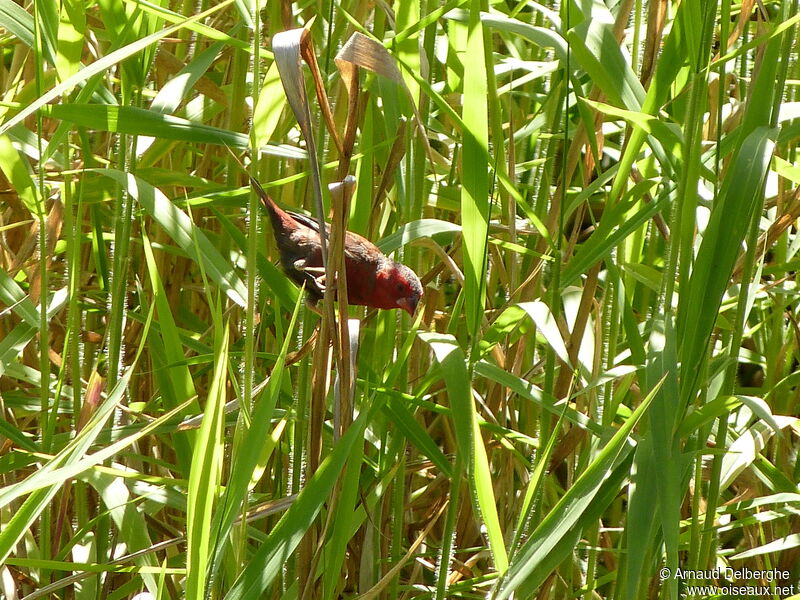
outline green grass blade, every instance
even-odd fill
[[[463,60],[471,66],[465,70],[463,85],[464,89],[463,112],[464,134],[462,162],[461,216],[464,242],[465,310],[468,331],[473,337],[477,335],[484,311],[485,297],[485,279],[489,209],[489,166],[486,158],[489,153],[488,134],[487,74],[484,53],[484,32],[480,19],[481,1],[472,0]]]
[[[48,108],[45,112],[51,117],[68,121],[76,125],[94,130],[154,137],[186,142],[225,145],[232,147],[243,148],[248,147],[248,137],[244,134],[229,131],[151,110],[129,106],[98,105],[90,104],[59,104]]]
[[[484,444],[481,437],[470,384],[470,375],[465,355],[452,336],[430,333],[420,333],[420,338],[430,345],[440,365],[447,389],[459,453],[468,466],[467,470],[470,475],[470,483],[476,499],[476,507],[486,528],[489,544],[497,569],[501,572],[505,570],[508,558],[498,517],[496,504],[492,487],[492,477]]]
[[[206,597],[207,569],[211,559],[213,531],[210,526],[213,512],[220,490],[224,444],[223,433],[225,394],[228,366],[229,327],[226,322],[221,331],[216,331],[215,360],[214,371],[204,411],[204,417],[195,443],[187,500],[187,569],[186,598],[200,600]]]
[[[210,9],[186,19],[177,25],[169,27],[140,39],[114,51],[87,66],[65,81],[57,85],[30,104],[26,106],[12,118],[0,125],[0,135],[4,133],[44,106],[63,95],[68,93],[76,86],[94,76],[102,73],[127,58],[143,50],[162,39],[180,30],[188,25],[220,10],[235,0],[224,0]]]
[[[210,276],[223,290],[232,301],[245,308],[246,290],[244,284],[218,250],[184,212],[180,210],[159,190],[140,178],[114,169],[90,169],[86,172],[94,172],[108,177],[117,182],[130,193],[161,226],[187,255],[199,264],[200,260]]]
[[[519,589],[521,594],[528,595],[541,583],[542,575],[533,580],[528,579],[540,563],[547,559],[551,560],[556,549],[560,550],[556,555],[563,559],[578,540],[580,532],[573,528],[578,525],[585,530],[592,522],[584,516],[603,488],[603,483],[625,459],[632,447],[628,437],[636,424],[647,410],[659,387],[656,387],[642,402],[591,462],[576,481],[561,498],[514,556],[507,573],[498,586],[495,598],[505,600]],[[561,546],[564,540],[571,542]]]
[[[374,405],[360,414],[327,456],[314,475],[307,483],[290,508],[272,530],[267,538],[253,554],[242,574],[235,582],[226,596],[224,600],[244,600],[260,596],[281,571],[287,558],[297,546],[323,506],[340,475],[352,450],[353,444],[361,440],[364,429],[376,410],[378,405]]]
[[[246,503],[248,490],[252,482],[252,477],[261,457],[265,439],[269,438],[269,429],[273,420],[273,415],[281,389],[285,370],[285,361],[293,335],[303,298],[298,297],[280,352],[274,364],[268,384],[253,411],[250,425],[244,433],[244,438],[239,445],[221,502],[221,508],[215,512],[211,529],[216,539],[213,555],[214,574],[221,563],[224,553],[228,546],[228,539],[234,520],[241,511],[242,504]]]
[[[748,227],[762,200],[762,189],[773,150],[775,131],[769,128],[763,127],[755,130],[744,142],[735,163],[731,169],[727,195],[715,206],[698,251],[688,289],[681,296],[681,306],[677,323],[680,361],[687,374],[683,382],[682,398],[686,399],[696,383],[696,376],[688,376],[689,368],[696,374],[715,323],[724,292],[728,285],[738,252]]]

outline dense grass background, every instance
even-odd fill
[[[718,567],[781,571],[734,582],[768,586],[774,598],[800,593],[800,470],[798,228],[800,214],[798,1],[575,2],[556,5],[468,0],[393,3],[125,0],[0,1],[0,475],[0,597],[126,599],[143,590],[158,598],[678,598],[692,582],[662,573]],[[349,198],[348,227],[372,239],[421,274],[427,293],[418,316],[350,307],[349,338],[327,310],[320,339],[308,353],[298,352],[322,323],[276,266],[276,247],[237,159],[283,204],[317,213],[315,188],[336,215]],[[301,73],[290,42],[281,71],[272,53],[276,33],[307,25]],[[365,56],[336,55],[357,32],[374,41]],[[291,111],[284,88],[305,76],[308,98]],[[326,187],[349,173],[358,183],[332,198]],[[297,126],[306,105],[314,122]],[[308,63],[319,67],[317,92]]]

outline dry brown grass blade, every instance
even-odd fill
[[[335,132],[332,128],[332,118],[314,54],[309,32],[305,29],[293,29],[275,34],[272,45],[273,52],[287,100],[297,120],[306,142],[311,168],[312,182],[315,194],[316,216],[319,227],[323,266],[328,277],[329,250],[324,215],[322,181],[310,109],[301,64],[304,60],[311,69],[322,110],[335,138]],[[328,354],[329,341],[333,340],[334,346],[338,346],[336,341],[337,333],[333,308],[333,286],[327,286],[322,309],[323,317],[320,327],[319,342],[314,362],[315,370],[326,368],[330,361]],[[315,432],[321,434],[321,422],[315,424],[315,419],[321,419],[329,378],[327,372],[318,371],[314,376],[315,386],[319,386],[312,395],[312,445],[316,446],[319,442],[315,440]],[[316,469],[320,447],[313,447],[309,460],[309,468],[312,473]],[[336,281],[331,277],[328,281]]]
[[[405,154],[406,148],[405,138],[406,134],[407,120],[403,119],[399,124],[397,134],[389,155],[388,161],[384,170],[377,190],[373,197],[373,201],[370,222],[374,222],[378,220],[376,214],[380,199],[387,191],[394,180],[394,174],[402,159]]]
[[[272,41],[272,48],[287,98],[308,143],[309,133],[305,128],[311,126],[311,116],[305,86],[305,81],[301,67],[301,61],[306,62],[311,72],[316,94],[323,116],[337,149],[341,153],[341,143],[334,125],[333,118],[314,50],[313,43],[307,28],[298,28],[276,33]]]
[[[63,225],[64,213],[64,207],[60,200],[56,198],[46,219],[46,257],[38,256],[38,261],[45,260],[47,270],[49,270],[52,264],[52,259],[56,244],[59,239]],[[41,290],[40,272],[37,264],[36,268],[32,269],[30,275],[31,284],[29,293],[31,300],[35,303],[39,301]]]
[[[581,346],[595,299],[602,263],[597,263],[588,272],[575,321],[569,338],[567,342],[567,348],[570,364],[577,366],[579,362],[578,354]],[[551,469],[555,468],[559,462],[572,453],[585,436],[585,431],[574,426],[559,442],[553,453],[551,460]],[[554,393],[558,399],[568,399],[571,394],[571,388],[577,382],[573,381],[574,371],[562,361]]]
[[[354,191],[356,182],[354,177],[348,175],[344,180],[330,185],[333,209],[331,233],[331,253],[326,276],[328,281],[335,281],[335,285],[326,287],[326,294],[336,292],[338,301],[339,316],[336,340],[338,348],[334,356],[336,364],[337,382],[335,389],[335,418],[335,438],[341,435],[352,421],[352,411],[351,402],[353,391],[353,361],[354,357],[351,347],[351,335],[349,330],[347,284],[345,264],[345,250],[344,245],[350,201]]]
[[[16,236],[18,243],[13,246],[9,244],[5,244],[6,255],[11,259],[11,264],[6,269],[13,277],[26,264],[34,253],[38,237],[39,225],[39,221],[26,221],[30,224],[23,237]]]
[[[347,114],[343,138],[341,156],[338,171],[338,179],[343,180],[348,173],[353,151],[359,116],[359,92],[360,92],[358,67],[354,64],[347,61],[341,61],[337,56],[335,60],[348,96]]]
[[[643,85],[647,86],[655,70],[658,54],[658,50],[661,46],[664,28],[666,24],[666,19],[668,4],[667,0],[655,0],[650,3],[648,10],[647,31],[644,40],[644,48],[640,80]]]
[[[792,198],[784,209],[783,213],[771,224],[767,232],[759,237],[757,244],[757,256],[759,260],[763,257],[768,248],[772,248],[777,240],[793,225],[800,216],[800,186],[794,190]],[[738,259],[732,275],[733,281],[739,281],[744,267],[746,255],[743,251]]]
[[[86,425],[100,404],[106,380],[96,371],[92,371],[85,392],[76,427],[76,433],[81,431]],[[71,488],[72,478],[68,478],[61,492],[61,498],[52,539],[52,555],[56,556],[61,543],[61,538],[71,498]]]
[[[303,45],[309,43],[307,29],[293,29],[275,34],[272,41],[273,52],[287,100],[301,129],[306,143],[311,169],[312,183],[315,195],[316,216],[319,224],[323,265],[328,265],[327,236],[325,226],[321,175],[309,103],[307,97],[301,63],[303,55]]]
[[[308,63],[313,75],[318,98],[333,138],[337,140],[332,124],[332,118],[311,43],[309,32],[305,29],[293,29],[276,34],[273,38],[272,49],[287,99],[302,132],[308,150],[315,200],[316,216],[319,227],[322,259],[328,283],[335,282],[337,269],[331,267],[324,212],[322,181],[310,111],[301,64],[301,59]],[[309,480],[319,467],[322,448],[322,434],[327,394],[330,388],[331,344],[338,350],[338,333],[333,306],[335,285],[326,285],[317,345],[314,350],[312,369],[312,387],[309,413],[308,452],[306,466],[306,476]],[[319,530],[317,526],[312,526],[306,533],[299,547],[298,579],[301,583],[300,598],[314,592],[309,571]]]
[[[747,24],[750,20],[753,12],[753,8],[756,3],[755,0],[744,0],[741,4],[739,16],[736,25],[729,35],[726,48],[730,48],[734,47],[736,40],[741,37]],[[720,58],[720,53],[719,52],[713,57],[714,62]]]
[[[348,40],[338,53],[335,60],[341,72],[340,63],[346,62],[371,71],[396,83],[402,88],[408,97],[410,102],[419,134],[431,164],[434,163],[431,149],[417,104],[405,82],[393,58],[382,44],[359,32],[355,32]]]
[[[342,143],[337,132],[321,73],[318,64],[310,36],[307,34],[302,36],[300,51],[302,57],[308,65],[311,71],[317,97],[324,119],[337,149],[340,154],[343,152]],[[307,32],[307,29],[301,30]]]

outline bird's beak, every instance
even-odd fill
[[[400,308],[406,311],[409,315],[413,317],[417,307],[419,299],[415,297],[409,297],[407,298],[401,298],[397,300],[397,303]]]

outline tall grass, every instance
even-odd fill
[[[232,0],[216,3],[0,0],[0,187],[0,596],[8,598],[208,598],[673,598],[694,593],[688,585],[763,585],[774,598],[800,591],[800,425],[798,409],[798,228],[798,2],[567,3],[287,3]],[[277,267],[277,248],[238,160],[281,204],[328,217],[369,238],[422,276],[426,297],[416,316],[323,302],[321,319]],[[301,75],[287,75],[271,51],[276,33],[303,27],[309,29]],[[284,90],[304,82],[311,123],[301,127]],[[364,56],[337,52],[355,39],[369,48]],[[356,177],[355,190],[327,191],[348,174]],[[720,567],[721,577],[681,574]]]

